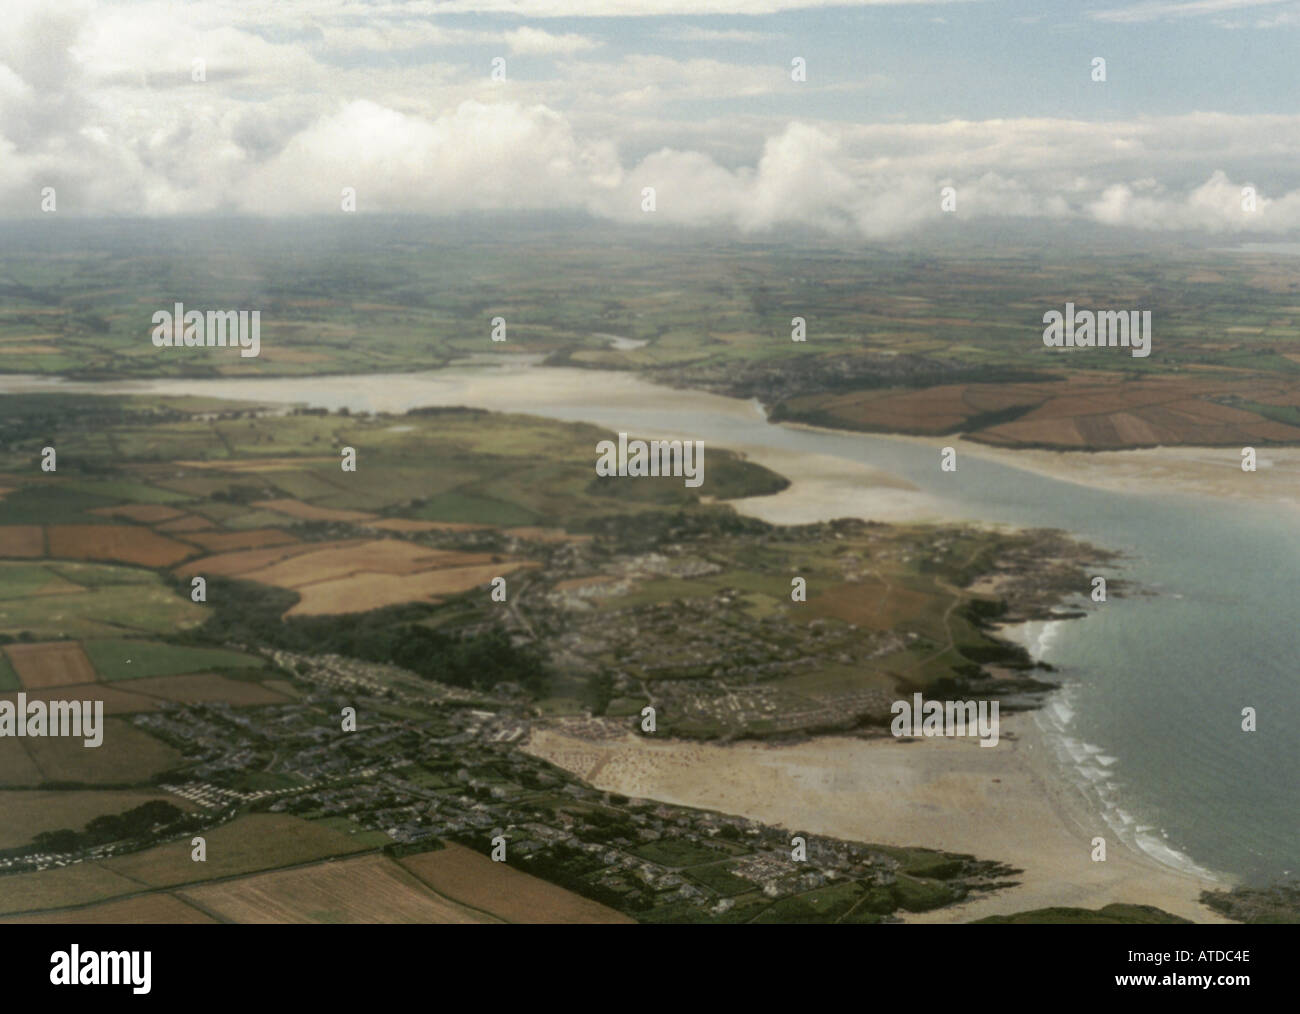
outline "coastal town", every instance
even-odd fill
[[[1014,869],[966,856],[857,844],[763,825],[750,819],[603,793],[520,749],[537,717],[537,709],[519,694],[472,692],[428,681],[393,666],[275,651],[272,661],[293,675],[302,695],[291,704],[236,709],[223,702],[176,705],[133,717],[134,724],[184,753],[183,781],[163,777],[157,786],[193,806],[129,840],[101,844],[78,853],[12,850],[0,860],[2,871],[40,870],[97,860],[165,842],[181,828],[198,836],[247,812],[281,813],[373,834],[389,852],[419,851],[454,842],[487,855],[500,842],[506,862],[642,920],[671,922],[800,920],[873,922],[895,918],[894,912],[934,908],[1013,882]],[[355,731],[345,731],[344,709],[356,714]]]

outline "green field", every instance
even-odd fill
[[[818,923],[833,922],[848,913],[861,899],[866,890],[860,883],[853,882],[823,887],[804,894],[778,900],[770,906],[755,919],[755,923]]]
[[[74,593],[82,590],[78,584],[65,579],[50,568],[39,564],[23,564],[5,563],[0,565],[0,573],[3,577],[3,584],[0,584],[0,600],[24,600],[39,592],[43,595],[62,593]]]
[[[187,501],[190,497],[143,483],[126,480],[109,480],[107,481],[75,481],[67,484],[67,488],[95,496],[112,498],[123,502],[149,504],[170,504]]]
[[[83,642],[83,648],[103,681],[115,681],[237,668],[257,668],[265,664],[260,658],[241,653],[215,649],[181,647],[150,641],[112,639],[108,640],[90,640]]]
[[[0,651],[0,691],[17,690],[22,689],[22,684],[4,652]]]
[[[184,415],[172,401],[161,419],[163,401],[123,398],[93,399],[85,409],[60,394],[28,399],[29,410],[53,421],[39,433],[18,436],[17,445],[0,455],[0,468],[34,477],[0,499],[0,524],[105,523],[110,520],[89,510],[129,502],[153,504],[187,501],[187,510],[233,531],[293,524],[286,515],[251,506],[262,500],[299,499],[319,507],[377,512],[414,519],[507,526],[573,527],[590,518],[639,512],[649,506],[696,507],[698,494],[673,477],[612,485],[594,480],[594,447],[612,434],[594,426],[460,409],[418,411],[402,416],[301,415],[205,419]],[[783,488],[786,480],[725,450],[712,448],[704,484],[697,493],[718,499],[756,495]],[[54,476],[34,475],[30,464],[47,440],[67,449]],[[339,469],[337,447],[357,447],[360,467],[355,476]],[[96,456],[82,453],[85,432],[112,442],[112,450]],[[301,463],[264,470],[244,467],[262,458],[301,459]],[[182,467],[185,461],[231,462],[230,469]],[[101,477],[107,461],[132,479]],[[232,401],[229,414],[242,415]]]
[[[73,524],[103,524],[109,521],[105,517],[89,513],[92,509],[111,506],[121,503],[121,499],[97,494],[74,488],[72,483],[43,483],[21,487],[0,499],[0,525]]]
[[[48,572],[72,583],[87,588],[97,588],[121,585],[147,585],[157,580],[155,576],[149,571],[137,568],[85,562],[70,562],[61,560],[56,563],[45,564],[44,569]]]
[[[720,865],[696,866],[684,873],[689,879],[697,881],[723,897],[737,896],[755,890],[755,884],[731,873],[727,870],[725,864]]]
[[[358,848],[383,847],[393,844],[392,839],[381,831],[369,830],[361,827],[346,817],[324,817],[313,820],[311,824],[347,835]]]
[[[34,640],[120,637],[124,632],[158,635],[171,633],[202,620],[202,608],[180,597],[156,575],[140,569],[60,561],[42,568],[49,576],[48,584],[64,589],[55,593],[0,599],[0,633],[16,636],[25,632]],[[9,587],[9,574],[16,571],[19,581],[33,583],[32,564],[0,561],[0,588]]]
[[[544,355],[557,364],[634,371],[653,381],[759,399],[778,416],[854,429],[925,432],[931,421],[872,407],[878,400],[956,385],[982,393],[1007,385],[1057,384],[1082,376],[1117,384],[1106,394],[1124,397],[1133,380],[1210,381],[1195,412],[1175,420],[1144,400],[1134,411],[1161,430],[1158,442],[1227,445],[1246,433],[1266,442],[1300,443],[1300,304],[1292,264],[1284,255],[1231,253],[1179,241],[1139,250],[1115,246],[999,242],[995,255],[972,243],[922,242],[917,250],[802,240],[722,244],[708,231],[659,234],[602,223],[492,217],[451,230],[429,229],[424,222],[378,216],[356,222],[300,221],[291,228],[250,233],[232,223],[153,223],[103,232],[89,250],[71,233],[14,228],[0,259],[8,290],[0,315],[0,339],[38,348],[4,357],[7,371],[123,378],[232,376],[252,377],[413,371],[440,368],[465,355]],[[1160,322],[1153,356],[1136,359],[1117,349],[1090,357],[1056,356],[1041,343],[1043,310],[1060,305],[1063,278],[1104,305],[1142,305]],[[235,350],[193,349],[182,355],[159,354],[148,341],[150,312],[183,289],[197,305],[265,305],[261,357],[241,358]],[[142,426],[110,443],[93,430],[84,432],[71,454],[102,461],[116,453],[178,458],[176,437]],[[984,433],[1052,395],[1015,389],[1014,397],[962,412],[950,430]],[[1192,417],[1229,403],[1253,415],[1234,432],[1201,425]],[[263,435],[259,453],[278,454],[301,444],[303,434],[288,420],[279,434]],[[498,314],[509,321],[508,342],[491,343],[488,322]],[[192,457],[222,457],[228,452],[219,440],[194,446]],[[807,317],[807,342],[791,342],[791,317]],[[609,334],[645,342],[635,349],[611,349]],[[1090,431],[1082,439],[1110,446],[1120,438]],[[853,395],[862,411],[828,403],[841,395]],[[502,499],[494,490],[464,490],[465,496]],[[242,420],[222,427],[222,440],[243,427]],[[342,429],[321,445],[339,447]]]
[[[688,867],[719,859],[718,853],[712,850],[688,841],[665,839],[643,844],[632,850],[636,855],[671,868]]]
[[[427,503],[412,513],[420,519],[512,526],[534,524],[539,521],[539,516],[519,505],[503,501],[484,498],[454,490],[438,494],[428,499]]]

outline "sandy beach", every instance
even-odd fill
[[[1300,509],[1300,447],[1256,447],[1256,472],[1243,472],[1240,447],[1219,448],[1166,446],[1145,449],[1091,452],[1001,448],[956,437],[924,437],[895,434],[870,434],[874,437],[916,444],[931,453],[950,445],[961,459],[972,457],[991,461],[1058,480],[1097,489],[1153,495],[1192,495]],[[869,516],[876,520],[952,520],[953,512],[906,481],[839,459],[790,455],[783,470],[776,462],[781,458],[766,448],[737,448],[750,452],[753,459],[778,471],[799,485],[799,493],[789,490],[775,497],[736,501],[738,508],[775,523],[784,523],[777,517],[768,517],[759,499],[780,503],[780,496],[788,499],[775,514],[792,514],[791,524],[804,520],[792,505],[806,494],[810,521],[816,497],[860,481],[880,486],[868,503]],[[792,428],[843,436],[846,432],[798,423],[780,423]]]
[[[981,748],[974,740],[934,739],[911,742],[832,737],[782,747],[745,742],[728,746],[678,741],[655,742],[635,736],[597,742],[574,738],[553,729],[535,730],[526,749],[608,791],[741,815],[799,832],[893,845],[935,848],[1008,863],[1023,870],[1020,886],[980,896],[962,905],[908,916],[908,922],[953,922],[1052,906],[1100,907],[1113,902],[1147,904],[1198,922],[1226,922],[1197,901],[1201,890],[1225,885],[1179,872],[1123,845],[1088,808],[1084,799],[1060,776],[1031,716],[1015,715],[1002,719],[1003,737],[997,748]],[[1091,840],[1099,835],[1107,839],[1107,860],[1091,860]]]
[[[1257,472],[1241,471],[1241,448],[1170,447],[1100,452],[1055,452],[1037,449],[1011,450],[961,440],[953,444],[962,451],[1056,479],[1116,491],[1168,494],[1186,494],[1283,505],[1295,510],[1300,504],[1296,491],[1300,486],[1300,447],[1257,447]]]
[[[875,521],[899,523],[927,520],[942,522],[962,521],[961,516],[950,503],[927,494],[909,481],[883,470],[843,458],[790,451],[782,448],[740,444],[729,448],[744,454],[749,460],[768,468],[789,479],[792,485],[779,493],[727,501],[739,512],[776,525],[810,524],[833,518],[852,517]]]
[[[831,738],[780,748],[755,745],[658,744],[635,739],[590,744],[546,730],[535,731],[530,749],[606,789],[671,802],[717,809],[807,831],[858,840],[961,851],[1023,868],[1023,885],[957,908],[913,918],[946,921],[1055,905],[1097,907],[1115,901],[1151,904],[1198,921],[1223,921],[1195,900],[1205,884],[1119,843],[1056,766],[1031,719],[1015,715],[1003,723],[1019,735],[987,750],[967,741],[897,742]],[[793,484],[780,494],[730,501],[738,511],[775,524],[799,524],[846,516],[886,522],[971,521],[958,494],[943,500],[884,468],[831,453],[810,452],[808,443],[779,439],[756,402],[650,384],[632,374],[503,363],[498,367],[407,374],[274,379],[256,382],[229,380],[159,380],[110,384],[134,393],[183,394],[295,401],[362,411],[401,412],[416,405],[468,405],[495,410],[548,413],[649,436],[709,439],[785,476]],[[954,446],[962,462],[986,460],[1084,486],[1125,492],[1182,494],[1296,506],[1300,479],[1300,448],[1258,448],[1258,472],[1241,472],[1240,448],[1169,448],[1091,453],[1000,449],[951,437],[863,436],[863,440],[903,442],[937,464],[939,447]],[[8,378],[1,386],[15,391],[49,389],[49,378]],[[1091,838],[1106,835],[1110,858],[1099,864],[1089,858]],[[102,384],[58,383],[65,392],[103,393]],[[831,433],[840,441],[855,435],[788,422],[780,428]]]

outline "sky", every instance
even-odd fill
[[[357,214],[533,210],[580,211],[619,222],[680,224],[762,234],[803,227],[866,240],[905,234],[949,214],[1195,232],[1291,237],[1300,231],[1300,0],[845,0],[197,0],[5,0],[5,30],[0,36],[0,219],[40,216],[45,188],[54,188],[56,213],[71,216],[309,215],[342,214],[344,188],[353,188]]]

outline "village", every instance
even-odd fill
[[[184,778],[163,778],[158,787],[193,804],[185,826],[212,828],[248,812],[283,813],[382,834],[392,850],[424,850],[449,840],[487,855],[496,836],[504,837],[507,862],[627,913],[654,921],[750,921],[775,904],[813,904],[823,891],[840,888],[852,894],[858,922],[886,919],[901,905],[926,907],[953,902],[971,889],[989,889],[1010,870],[966,857],[947,857],[944,882],[910,876],[918,859],[874,847],[764,826],[754,820],[608,794],[519,749],[536,719],[535,709],[519,695],[471,692],[421,679],[392,666],[276,651],[276,661],[294,674],[304,693],[295,703],[236,709],[223,702],[176,705],[133,717],[135,724],[180,750],[185,756]],[[81,854],[38,853],[0,858],[6,873],[69,865],[156,845],[174,835],[175,827],[161,826],[139,839],[98,846]],[[343,708],[356,709],[356,731],[344,731]],[[796,850],[795,834],[807,842]]]

